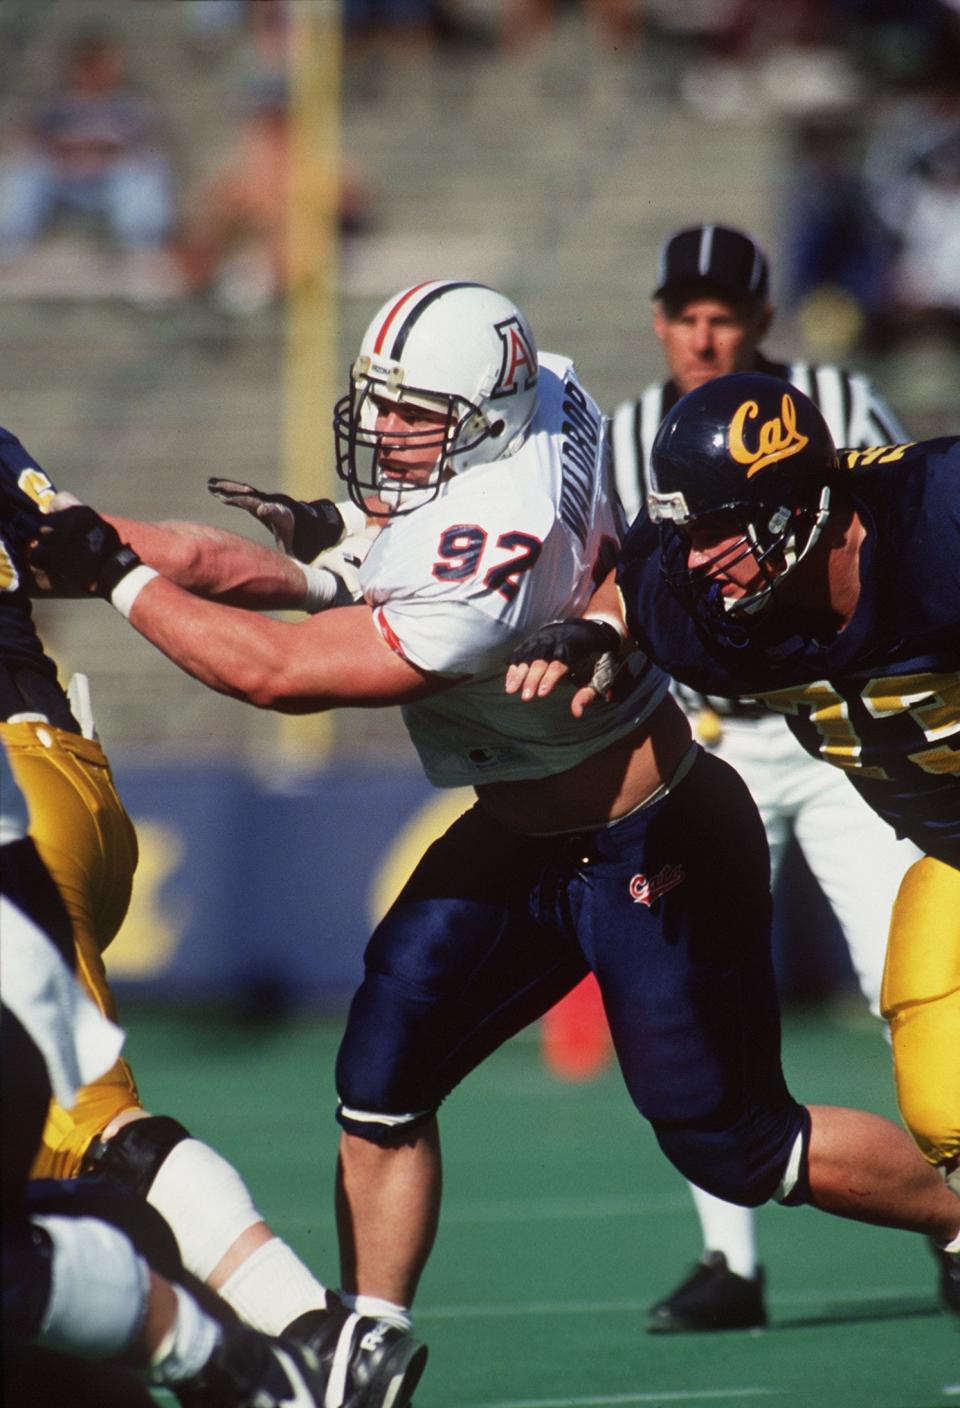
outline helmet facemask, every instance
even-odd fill
[[[822,485],[816,503],[795,507],[771,506],[758,522],[746,516],[747,506],[730,504],[708,514],[690,515],[680,505],[683,495],[650,495],[650,517],[660,525],[661,571],[670,589],[687,611],[715,627],[722,623],[726,635],[745,637],[743,618],[757,615],[768,607],[785,581],[808,555],[820,537],[830,511],[830,487]],[[742,532],[720,552],[696,567],[688,567],[690,537],[697,525],[726,514],[741,526]],[[749,557],[754,561],[762,584],[739,598],[731,598],[722,591],[731,569]],[[755,514],[758,506],[750,505],[749,512]]]
[[[401,367],[386,377],[370,375],[369,360],[361,356],[351,371],[351,391],[337,402],[333,412],[337,473],[347,484],[351,499],[372,516],[394,516],[407,513],[438,496],[442,483],[461,468],[458,459],[469,455],[499,430],[498,422],[491,423],[480,408],[466,397],[403,385]],[[437,424],[406,430],[377,428],[391,405],[428,412],[437,417]],[[401,460],[390,466],[391,452],[406,455],[421,451],[429,454],[435,449],[437,458],[431,467],[411,465],[405,472]],[[387,506],[383,510],[372,509],[367,501],[371,495]]]

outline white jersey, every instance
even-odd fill
[[[386,642],[417,669],[460,681],[447,690],[403,708],[404,718],[430,781],[441,788],[548,776],[565,770],[636,728],[667,692],[667,677],[637,651],[626,666],[632,683],[624,699],[592,707],[580,721],[571,717],[566,689],[530,705],[503,691],[508,653],[530,633],[550,621],[583,613],[597,585],[613,564],[622,533],[622,518],[610,485],[602,417],[567,359],[541,354],[538,409],[523,445],[513,456],[472,468],[446,482],[438,497],[408,514],[389,520],[372,545],[360,572],[360,584]]]

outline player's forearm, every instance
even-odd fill
[[[622,605],[616,583],[616,571],[611,571],[594,593],[584,613],[586,617],[608,621],[622,635],[627,635],[623,617]]]
[[[322,659],[308,673],[300,640],[292,634],[296,625],[201,599],[159,576],[146,584],[134,600],[128,619],[135,629],[185,672],[209,688],[262,709],[293,713],[322,711],[337,702],[324,687]]]
[[[174,521],[151,523],[105,514],[123,539],[131,545],[141,559],[168,579],[192,594],[228,604],[262,610],[299,608],[303,605],[306,587],[303,568],[294,560],[239,535],[198,523]]]

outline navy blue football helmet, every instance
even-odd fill
[[[662,423],[652,446],[648,509],[651,519],[660,525],[662,569],[670,587],[690,613],[716,621],[747,617],[765,608],[778,587],[815,546],[829,515],[831,491],[837,476],[837,452],[825,421],[813,402],[785,380],[757,373],[741,373],[713,379],[680,399]],[[699,522],[723,517],[740,536],[723,554],[694,569],[687,566],[689,532]],[[720,577],[748,555],[758,564],[761,586],[747,595],[733,601],[722,594]]]

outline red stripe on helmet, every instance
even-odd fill
[[[410,299],[421,290],[429,286],[434,281],[427,281],[413,287],[405,292],[390,309],[377,336],[374,346],[374,353],[379,354],[382,350],[389,329],[399,312]]]

